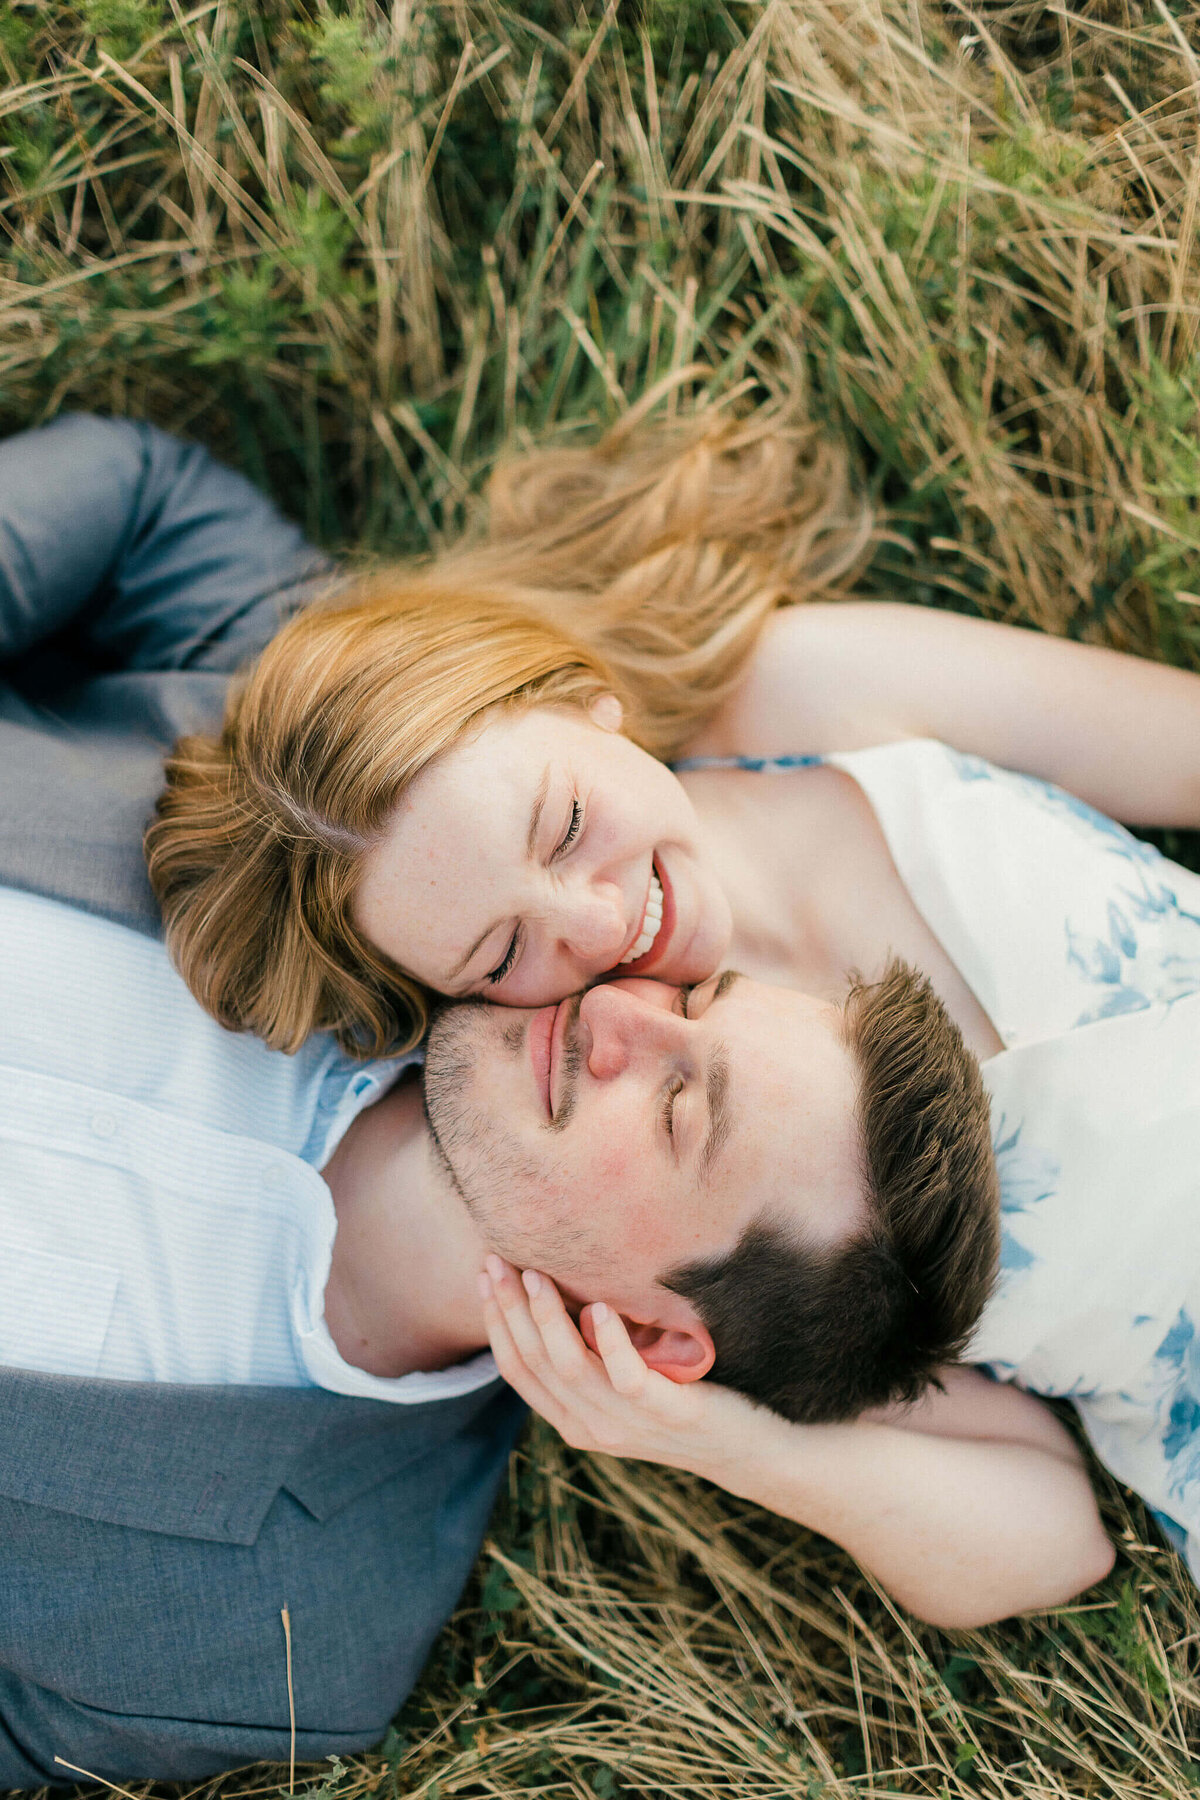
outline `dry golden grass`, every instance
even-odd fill
[[[661,381],[666,408],[702,395],[789,393],[847,438],[890,523],[867,577],[870,590],[1016,618],[1193,662],[1199,638],[1200,13],[1185,1],[655,0],[601,4],[243,0],[13,0],[0,15],[5,258],[0,277],[0,412],[11,427],[78,405],[155,417],[237,459],[327,544],[422,550],[458,530],[499,447],[609,420]],[[1060,1612],[960,1636],[914,1627],[824,1542],[669,1473],[576,1458],[534,1431],[476,1583],[385,1750],[334,1772],[324,1796],[779,1796],[1175,1800],[1200,1791],[1200,1612],[1179,1562],[1106,1484],[1121,1559],[1105,1588]],[[287,1779],[262,1769],[201,1786],[196,1795],[279,1794]]]
[[[541,1738],[544,1767],[564,1785],[546,1791],[596,1793],[595,1766],[612,1769],[621,1790],[641,1794],[864,1797],[868,1796],[1183,1795],[1197,1791],[1188,1745],[1200,1727],[1195,1595],[1172,1554],[1148,1542],[1142,1525],[1112,1496],[1112,1523],[1122,1538],[1124,1566],[1110,1588],[1068,1608],[995,1631],[945,1634],[913,1626],[843,1557],[823,1544],[685,1478],[599,1461],[582,1471],[543,1435],[534,1444],[546,1491],[531,1571],[493,1548],[530,1609],[536,1655],[587,1701],[538,1726],[488,1716],[486,1695],[473,1711],[474,1739],[449,1758],[444,1735],[396,1767],[400,1792],[421,1792],[422,1754],[442,1794],[517,1793],[530,1771],[530,1746]]]

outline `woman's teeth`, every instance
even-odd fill
[[[661,928],[663,915],[663,893],[660,881],[652,870],[650,878],[649,891],[641,932],[634,944],[621,960],[621,965],[629,963],[645,954],[655,941]]]

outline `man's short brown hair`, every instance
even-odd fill
[[[795,1421],[815,1423],[851,1418],[869,1407],[916,1398],[942,1364],[959,1359],[990,1295],[999,1262],[998,1184],[991,1144],[989,1104],[976,1061],[927,979],[896,958],[876,983],[853,982],[843,1010],[843,1031],[860,1070],[858,1125],[869,1221],[848,1242],[816,1250],[767,1215],[751,1223],[729,1255],[675,1268],[662,1284],[693,1301],[718,1351],[712,1377]]]

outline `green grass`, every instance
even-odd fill
[[[0,12],[3,267],[0,271],[0,424],[15,429],[72,406],[143,415],[204,440],[266,486],[324,544],[400,554],[434,547],[461,529],[500,447],[603,425],[658,382],[666,410],[706,393],[799,394],[852,451],[889,522],[864,581],[868,591],[1009,618],[1200,667],[1200,154],[1200,13],[1184,0],[795,0],[500,4],[169,0],[11,0]],[[579,1459],[537,1429],[528,1440],[475,1584],[383,1752],[331,1774],[338,1796],[792,1796],[1162,1800],[1200,1792],[1200,1613],[1181,1567],[1107,1482],[1103,1490],[1122,1552],[1112,1579],[1078,1606],[977,1634],[915,1629],[829,1545],[672,1474]],[[199,1788],[201,1794],[279,1793],[279,1771],[256,1770]]]

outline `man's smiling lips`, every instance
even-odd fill
[[[564,1080],[574,1086],[571,1068],[564,1070],[563,1058],[567,1047],[567,1039],[578,1017],[583,995],[573,995],[558,1004],[543,1008],[533,1015],[527,1029],[527,1039],[535,1083],[548,1123],[556,1123],[555,1099],[556,1091],[561,1113],[563,1099],[562,1088]],[[562,1118],[563,1124],[570,1111],[570,1104]]]
[[[558,1011],[558,1005],[551,1005],[538,1010],[530,1020],[528,1030],[528,1043],[535,1083],[548,1119],[552,1118],[551,1089],[551,1068],[552,1056],[551,1043]]]

